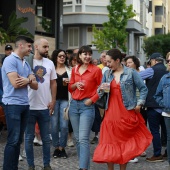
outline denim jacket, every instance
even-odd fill
[[[170,112],[170,73],[166,74],[161,78],[161,79],[157,88],[156,94],[154,96],[155,99],[158,104],[162,107],[163,111],[168,112]]]
[[[124,68],[124,70],[120,77],[120,85],[123,102],[123,103],[127,110],[131,110],[135,108],[137,104],[138,105],[143,105],[145,102],[148,91],[146,86],[138,73],[133,69],[123,66]],[[106,70],[103,76],[102,83],[105,82],[110,82],[114,79],[114,75],[111,73],[114,71],[110,70]],[[105,93],[98,88],[98,92],[99,98],[103,96],[104,94]],[[105,108],[106,111],[108,108],[108,103],[110,95],[110,93],[108,93],[107,96],[107,100]],[[139,89],[140,95],[137,100],[136,93],[136,88]]]

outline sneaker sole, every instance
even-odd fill
[[[52,157],[55,158],[59,158],[61,157],[55,156]]]
[[[159,162],[164,162],[164,160],[153,160],[155,161],[145,160],[148,162],[154,162],[152,163]]]

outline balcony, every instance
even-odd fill
[[[108,12],[106,6],[110,4],[108,3],[111,1],[107,0],[98,1],[94,0],[86,0],[85,4],[82,0],[63,0],[63,12],[64,16],[65,14],[82,13],[102,13],[107,14]]]
[[[49,18],[44,17],[40,16],[35,16],[35,31],[40,33],[49,34],[53,34],[52,24],[52,20]]]

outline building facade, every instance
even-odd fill
[[[100,1],[92,0],[63,0],[63,29],[64,27],[63,34],[63,49],[72,49],[77,48],[83,45],[90,45],[93,49],[95,58],[99,57],[97,50],[92,42],[94,40],[92,32],[92,25],[95,24],[98,29],[102,29],[102,23],[108,21],[108,15],[107,6],[110,2],[110,0],[104,0]],[[149,0],[126,0],[127,5],[133,4],[133,11],[135,12],[136,16],[128,21],[126,29],[128,33],[127,48],[127,55],[135,55],[140,58],[143,63],[144,54],[142,48],[141,48],[144,36],[149,36],[150,32],[149,19],[151,15],[148,11],[149,7]]]
[[[34,37],[34,39],[41,37],[43,37],[47,38],[50,44],[50,55],[53,50],[57,48],[61,48],[63,41],[63,36],[62,38],[63,33],[62,20],[61,20],[63,12],[63,1],[61,0],[14,0],[10,1],[10,5],[9,6],[9,2],[5,0],[1,0],[0,11],[0,15],[2,15],[3,24],[0,26],[6,29],[8,28],[8,23],[9,17],[12,11],[16,12],[18,18],[21,17],[27,17],[28,21],[27,22],[22,24],[22,27],[26,28]],[[0,49],[0,53],[4,53],[4,44]]]
[[[170,32],[170,7],[169,9],[170,4],[170,0],[152,0],[150,1],[152,8],[151,7],[152,13],[152,18],[153,22],[152,27],[153,27],[152,31],[152,35],[162,34],[166,34],[166,33]]]

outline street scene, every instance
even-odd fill
[[[0,149],[0,170],[170,170],[170,67],[170,0],[82,0],[13,0],[9,3],[5,0],[1,0],[0,5]]]
[[[73,147],[66,147],[66,150],[68,154],[68,158],[66,159],[59,158],[55,159],[52,156],[52,154],[54,150],[54,149],[51,145],[51,166],[53,170],[78,170],[78,162],[76,150],[75,146]],[[139,161],[138,163],[129,163],[127,167],[127,170],[167,170],[168,164],[167,159],[163,159],[165,160],[164,162],[150,163],[145,160],[147,158],[145,157],[138,157]],[[34,146],[34,149],[36,170],[41,170],[43,169],[42,156],[42,147],[40,146]],[[0,167],[2,170],[3,156],[4,148],[6,140],[6,131],[3,131],[0,137],[0,146],[1,150],[0,151]],[[105,164],[97,164],[91,161],[90,170],[107,170],[107,165]],[[19,161],[19,169],[17,170],[27,170],[28,168],[27,162],[25,158],[24,157],[23,161]],[[153,149],[152,151],[152,146],[150,146],[146,151],[148,157],[152,156]],[[97,145],[95,144],[94,144],[92,145],[91,146],[91,158],[93,155],[94,150]],[[119,170],[119,166],[117,164],[115,167],[115,170]],[[164,153],[165,147],[163,147],[162,150],[162,154]],[[21,151],[23,151],[23,145],[22,143]],[[91,137],[92,139],[92,134]]]

